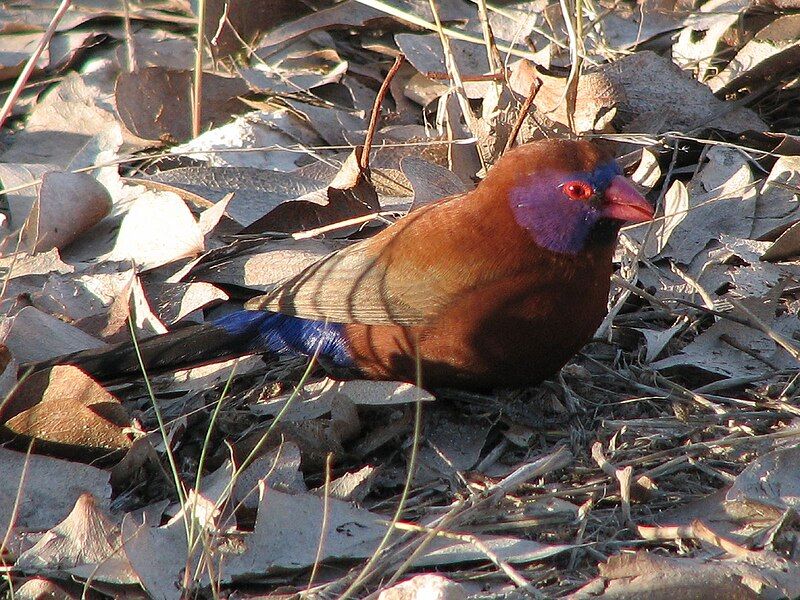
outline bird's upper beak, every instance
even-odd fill
[[[604,196],[604,204],[602,210],[603,217],[621,221],[640,222],[651,220],[654,214],[652,206],[631,184],[625,177],[618,175],[612,181],[606,190]]]

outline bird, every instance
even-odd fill
[[[520,145],[501,156],[472,191],[435,201],[413,210],[378,233],[328,255],[232,313],[204,324],[186,327],[143,340],[138,344],[146,374],[161,373],[251,354],[314,356],[333,378],[414,382],[429,390],[447,388],[480,391],[536,385],[562,368],[591,338],[606,315],[615,244],[622,224],[651,221],[654,209],[624,176],[612,153],[591,140],[547,139]],[[32,365],[35,370],[56,364],[74,364],[104,384],[141,374],[136,348],[129,342],[106,349],[84,351]]]

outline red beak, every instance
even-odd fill
[[[630,183],[627,179],[618,174],[612,181],[606,190],[604,196],[605,203],[602,212],[603,217],[621,221],[628,221],[637,223],[652,220],[654,213],[653,208],[650,204]]]

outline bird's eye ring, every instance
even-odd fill
[[[565,183],[562,187],[565,195],[571,199],[576,200],[583,200],[581,201],[589,200],[593,195],[593,189],[589,184],[583,181],[574,181]]]

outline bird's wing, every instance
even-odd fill
[[[433,231],[422,223],[414,223],[413,228],[399,222],[374,237],[357,243],[331,254],[305,269],[298,275],[281,283],[273,290],[246,303],[247,309],[266,309],[303,318],[343,323],[388,324],[407,326],[420,325],[431,319],[467,285],[470,278],[451,259],[444,274],[430,254],[436,254],[435,249],[430,247]],[[415,220],[414,212],[405,219]]]

